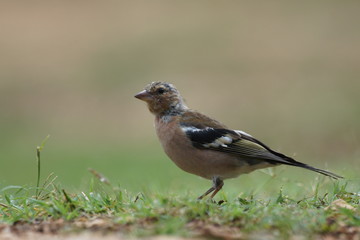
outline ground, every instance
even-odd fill
[[[54,185],[38,192],[36,196],[31,195],[32,189],[17,189],[10,194],[11,187],[2,191],[0,209],[0,239],[88,239],[120,239],[125,238],[180,239],[186,238],[195,239],[212,238],[223,239],[360,239],[360,210],[359,206],[360,198],[359,194],[347,191],[347,185],[336,182],[332,183],[331,191],[320,195],[315,193],[312,197],[294,200],[281,190],[274,198],[263,199],[250,195],[228,199],[225,193],[220,194],[221,200],[215,201],[210,199],[198,200],[190,194],[180,197],[173,194],[148,194],[141,193],[134,195],[99,181],[99,186],[104,186],[90,192],[70,193]]]

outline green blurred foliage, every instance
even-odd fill
[[[35,148],[46,135],[51,135],[42,154],[43,178],[53,171],[63,185],[80,189],[90,177],[87,168],[94,168],[121,186],[137,191],[149,186],[164,191],[174,187],[198,191],[199,187],[206,188],[209,183],[180,171],[165,156],[158,143],[152,127],[153,118],[142,103],[132,97],[148,83],[157,80],[171,81],[179,88],[190,106],[214,117],[231,127],[246,131],[277,149],[304,162],[345,175],[352,181],[359,181],[356,173],[359,169],[360,121],[360,56],[359,1],[315,1],[289,2],[245,1],[233,2],[199,1],[109,1],[105,2],[87,1],[66,1],[58,2],[38,1],[37,3],[15,2],[0,3],[0,28],[2,32],[0,53],[0,184],[34,184],[36,180]],[[279,186],[287,183],[281,177],[294,176],[296,181],[310,181],[318,176],[298,169],[280,168]],[[261,172],[230,181],[236,192],[252,189],[251,181],[262,176]]]

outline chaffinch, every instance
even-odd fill
[[[335,179],[342,178],[342,177],[333,173],[304,164],[271,149],[261,142],[250,135],[242,131],[229,129],[223,124],[203,114],[188,108],[185,103],[178,90],[171,84],[164,82],[154,82],[146,86],[144,90],[135,95],[135,97],[146,102],[151,113],[155,115],[155,127],[157,135],[165,152],[172,161],[180,168],[185,171],[213,181],[213,186],[198,198],[201,199],[211,193],[212,199],[224,185],[223,179],[233,178],[245,173],[248,173],[258,169],[277,166],[282,164],[299,167],[317,172]]]

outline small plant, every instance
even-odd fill
[[[37,179],[35,196],[37,200],[39,196],[39,195],[41,192],[41,191],[39,192],[40,181],[41,173],[41,152],[43,149],[46,143],[50,136],[49,134],[42,142],[41,145],[36,147],[36,151],[37,165]]]

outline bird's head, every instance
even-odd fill
[[[141,100],[146,102],[151,113],[157,116],[171,115],[175,115],[180,114],[187,108],[183,101],[183,100],[179,92],[172,84],[164,82],[152,82],[146,86],[144,90],[135,95],[135,97]]]

